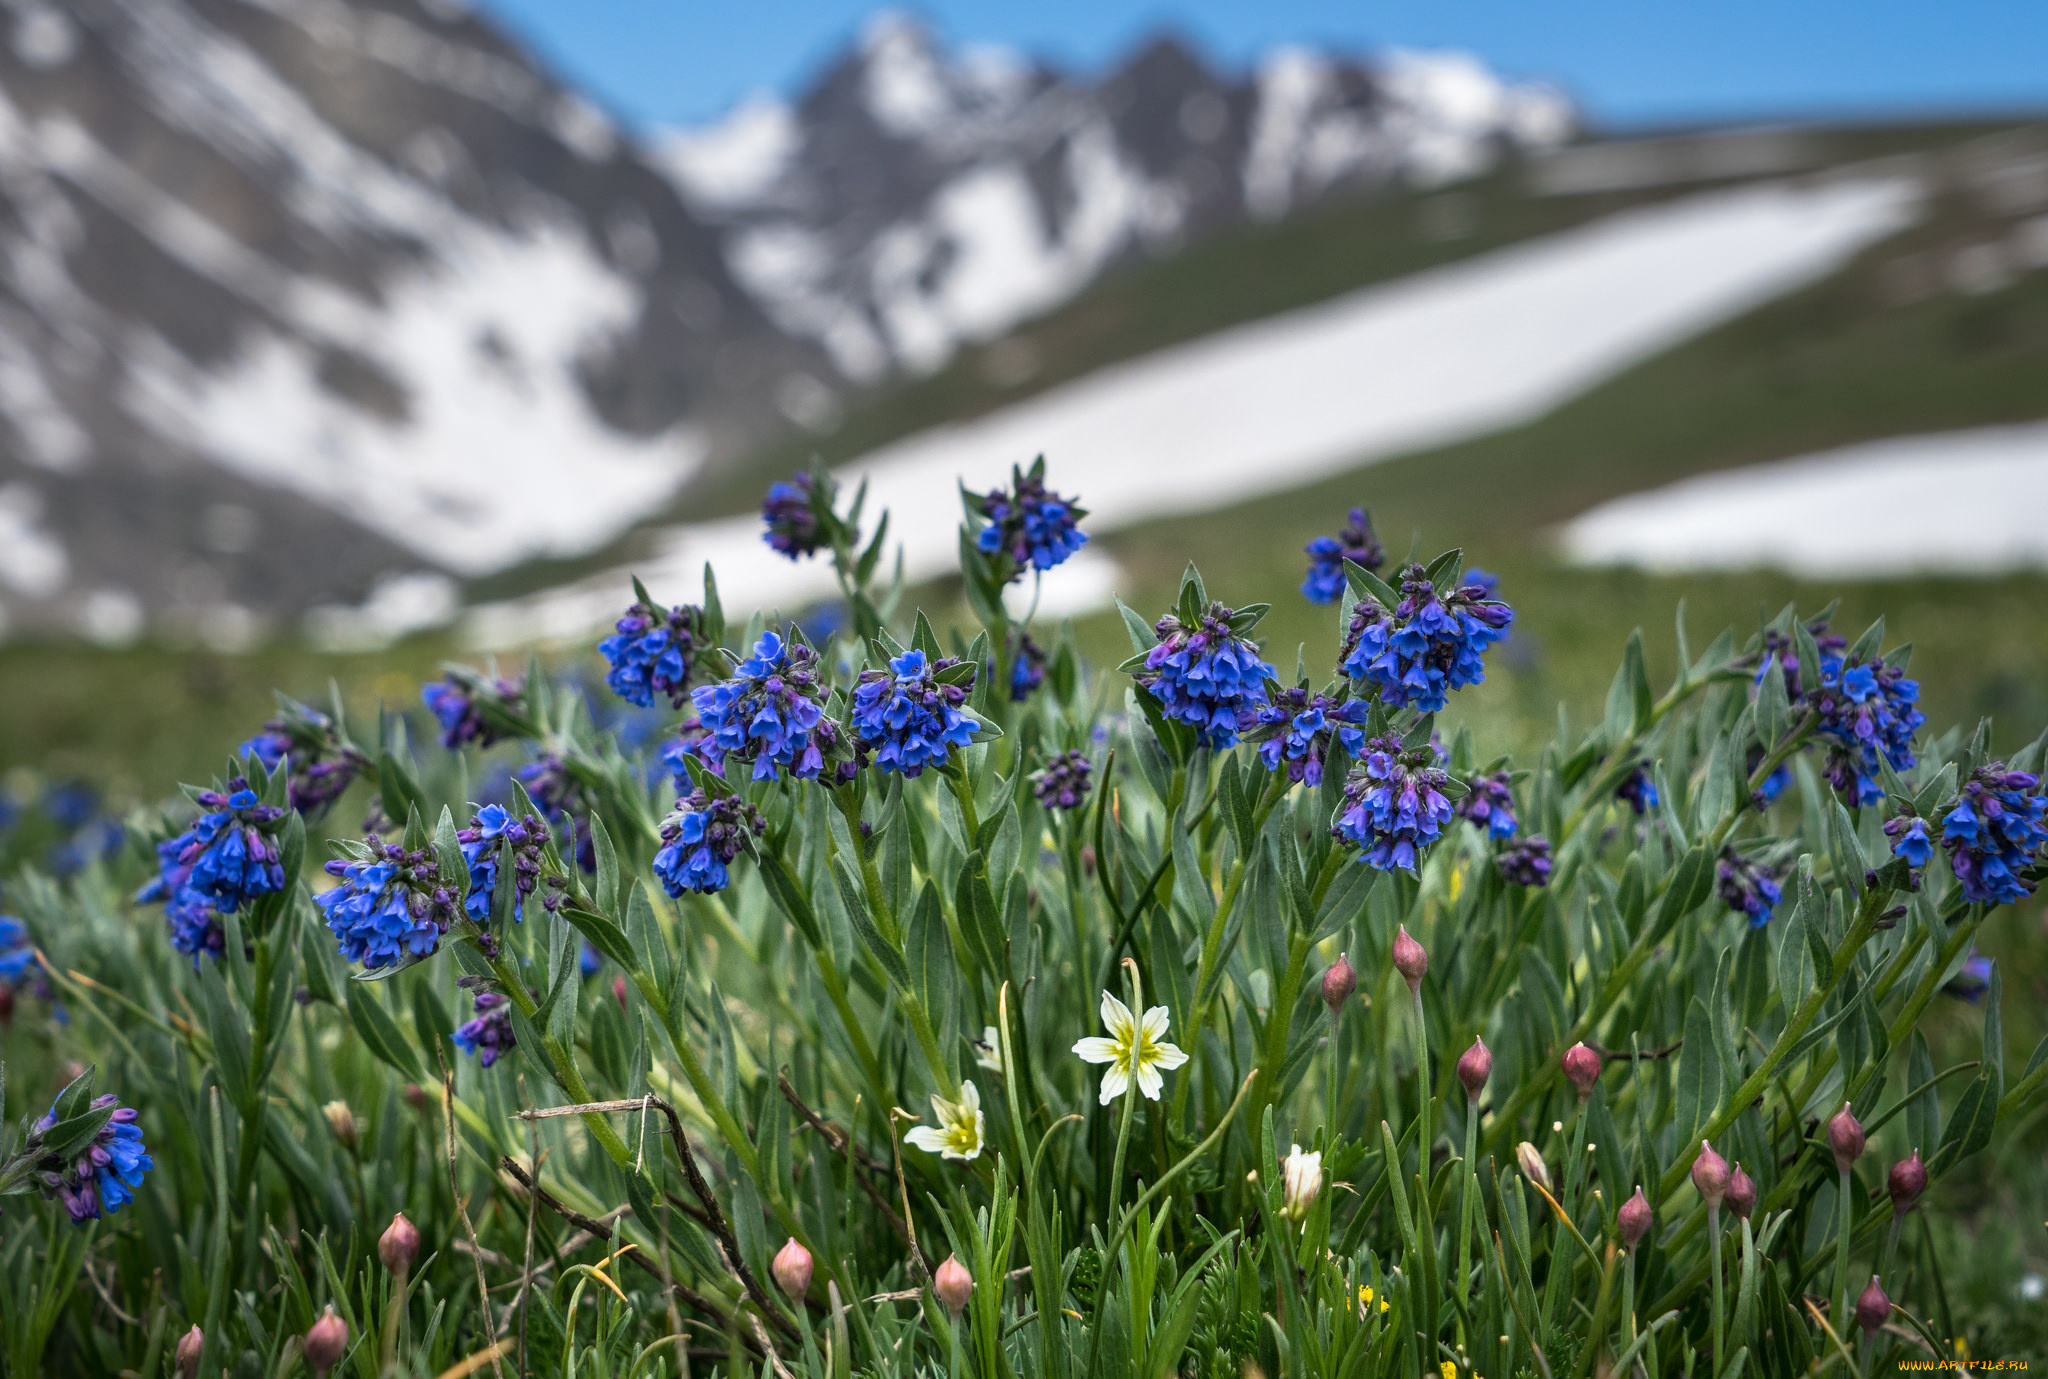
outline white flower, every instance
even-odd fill
[[[1298,1144],[1293,1144],[1283,1166],[1283,1213],[1298,1223],[1308,1214],[1323,1184],[1320,1152],[1305,1155]]]
[[[974,1049],[977,1065],[1000,1075],[1004,1072],[1004,1068],[999,1029],[993,1026],[986,1026],[980,1039],[969,1041]]]
[[[985,1121],[977,1088],[970,1080],[962,1083],[959,1102],[950,1102],[935,1094],[930,1097],[937,1126],[916,1126],[906,1133],[905,1142],[919,1149],[940,1154],[942,1158],[966,1161],[976,1158],[983,1149]]]
[[[1157,1102],[1164,1084],[1159,1071],[1176,1069],[1188,1061],[1188,1055],[1171,1043],[1162,1042],[1170,1018],[1166,1006],[1148,1008],[1141,1021],[1135,1019],[1127,1006],[1105,990],[1099,1014],[1110,1037],[1081,1038],[1072,1049],[1085,1062],[1110,1065],[1101,1082],[1099,1101],[1105,1106],[1126,1090],[1134,1076],[1142,1095]]]

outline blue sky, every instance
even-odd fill
[[[1696,0],[1380,0],[1182,0],[1174,5],[1138,0],[932,0],[912,7],[954,41],[1001,42],[1088,70],[1112,62],[1145,34],[1167,26],[1192,36],[1220,60],[1241,64],[1277,42],[1303,41],[1363,49],[1391,45],[1468,47],[1509,75],[1552,79],[1570,88],[1598,120],[1619,125],[1735,117],[2048,108],[2048,4],[2040,0]],[[710,119],[756,88],[788,91],[855,31],[874,4],[850,0],[484,0],[563,70],[623,114],[645,125]]]

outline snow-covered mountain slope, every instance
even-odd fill
[[[1045,453],[1053,486],[1085,503],[1096,533],[1174,513],[1215,509],[1371,462],[1524,423],[1681,340],[1832,272],[1864,247],[1912,221],[1920,188],[1911,178],[1865,176],[1750,186],[1664,202],[1116,365],[978,419],[905,438],[836,471],[843,488],[867,480],[869,512],[888,507],[910,580],[936,578],[957,568],[958,482],[977,490],[1001,485],[1013,464]],[[742,517],[673,529],[633,571],[662,599],[698,598],[704,562],[715,564],[728,608],[797,607],[833,592],[828,568],[784,561],[761,543],[758,518]],[[579,635],[616,613],[628,572],[615,571],[549,594],[475,610],[468,632],[484,646]],[[1116,576],[1106,560],[1053,571],[1048,590],[1063,608],[1106,598]]]
[[[597,546],[662,503],[707,449],[778,425],[772,396],[793,377],[823,388],[832,370],[816,349],[779,331],[731,280],[719,242],[613,120],[550,77],[485,19],[449,0],[10,0],[0,12],[0,497],[0,621],[120,637],[153,625],[232,640],[318,604],[359,599],[385,581],[466,575]]]
[[[1546,148],[1564,140],[1574,124],[1570,104],[1548,87],[1506,84],[1467,54],[1391,52],[1367,64],[1294,47],[1274,52],[1249,76],[1220,75],[1184,44],[1161,38],[1100,80],[1066,75],[999,48],[946,51],[914,20],[886,13],[792,105],[756,96],[715,127],[667,134],[654,145],[693,209],[720,225],[726,259],[735,276],[787,332],[819,343],[852,380],[936,369],[964,342],[981,341],[1066,300],[1124,255],[1172,249],[1191,236],[1250,219],[1276,219],[1328,195],[1402,179],[1435,182],[1483,170],[1506,148]]]

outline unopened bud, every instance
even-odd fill
[[[432,1099],[429,1093],[417,1083],[407,1083],[403,1093],[404,1099],[414,1111],[424,1112],[432,1108]]]
[[[302,1344],[303,1357],[316,1375],[324,1376],[339,1362],[347,1348],[349,1336],[347,1325],[330,1303],[321,1316],[305,1334]]]
[[[380,1259],[388,1271],[395,1274],[402,1274],[408,1271],[419,1252],[421,1241],[420,1232],[403,1213],[396,1213],[379,1241],[378,1250]]]
[[[814,1271],[813,1255],[792,1236],[772,1259],[771,1271],[777,1284],[793,1302],[807,1295]]]
[[[1845,1102],[1841,1110],[1827,1123],[1828,1140],[1839,1170],[1846,1174],[1864,1151],[1866,1142],[1864,1129],[1853,1114],[1849,1103]]]
[[[182,1379],[194,1379],[197,1374],[204,1342],[204,1333],[196,1323],[179,1340],[176,1349],[176,1362]]]
[[[347,1148],[354,1148],[357,1137],[357,1126],[353,1113],[345,1101],[337,1099],[324,1104],[321,1109],[335,1139]]]
[[[1516,1146],[1516,1158],[1522,1172],[1531,1182],[1547,1191],[1551,1189],[1551,1179],[1540,1153],[1534,1145],[1526,1140]]]
[[[1456,1065],[1456,1075],[1468,1094],[1468,1101],[1476,1103],[1490,1076],[1493,1061],[1491,1053],[1480,1038],[1475,1037],[1474,1044],[1461,1055]]]
[[[972,1276],[953,1254],[933,1273],[932,1286],[935,1294],[956,1321],[967,1305],[974,1286]]]
[[[1428,969],[1428,956],[1422,945],[1407,933],[1405,926],[1400,926],[1392,946],[1392,963],[1406,981],[1412,993],[1419,994],[1419,987]]]
[[[1888,1189],[1896,1215],[1903,1215],[1913,1207],[1926,1188],[1928,1180],[1927,1170],[1916,1147],[1908,1158],[1892,1165],[1888,1175]]]
[[[1702,1140],[1700,1152],[1691,1170],[1692,1179],[1697,1190],[1710,1208],[1718,1208],[1726,1195],[1730,1180],[1730,1172],[1726,1161],[1714,1150],[1709,1142]]]
[[[1757,1198],[1756,1184],[1742,1169],[1738,1161],[1733,1167],[1727,1187],[1725,1201],[1738,1219],[1747,1220],[1751,1217]]]
[[[1892,1305],[1877,1276],[1873,1275],[1869,1285],[1858,1298],[1855,1311],[1856,1319],[1867,1335],[1873,1334],[1884,1326],[1890,1317]]]
[[[614,976],[612,984],[612,994],[622,1010],[627,1009],[628,999],[628,989],[626,979],[623,974]]]
[[[1297,1223],[1305,1218],[1320,1192],[1324,1179],[1321,1165],[1322,1153],[1304,1153],[1299,1145],[1294,1144],[1282,1165],[1283,1191],[1282,1213]]]
[[[1639,1242],[1649,1231],[1653,1223],[1653,1209],[1639,1184],[1634,1193],[1617,1211],[1617,1231],[1625,1247],[1633,1251]]]
[[[1334,1018],[1339,1013],[1343,1005],[1355,991],[1357,983],[1355,970],[1348,960],[1348,955],[1340,954],[1337,962],[1327,969],[1322,977],[1321,990],[1322,998]]]
[[[1581,1042],[1575,1044],[1564,1053],[1561,1062],[1564,1074],[1576,1089],[1581,1102],[1588,1099],[1601,1074],[1602,1066],[1598,1054]]]

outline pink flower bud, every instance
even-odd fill
[[[950,1255],[934,1273],[932,1281],[933,1291],[956,1321],[967,1306],[974,1284],[972,1277],[956,1256]]]
[[[778,1286],[794,1302],[807,1294],[814,1272],[813,1255],[792,1236],[772,1259],[771,1271]]]
[[[612,984],[612,994],[622,1010],[627,1008],[628,1002],[628,988],[626,979],[623,974],[614,976]]]
[[[1401,926],[1392,945],[1392,963],[1406,981],[1412,993],[1419,993],[1419,987],[1428,969],[1428,957],[1423,947],[1407,933],[1405,926]]]
[[[420,1249],[421,1239],[419,1231],[401,1211],[395,1214],[379,1241],[378,1249],[380,1258],[387,1270],[395,1274],[403,1273],[409,1270]]]
[[[1653,1209],[1639,1184],[1633,1196],[1626,1201],[1617,1212],[1617,1230],[1624,1246],[1633,1252],[1639,1242],[1649,1231],[1653,1223]]]
[[[1726,1193],[1726,1203],[1738,1219],[1747,1220],[1751,1217],[1757,1197],[1757,1189],[1755,1183],[1742,1169],[1738,1161],[1731,1172]]]
[[[197,1374],[204,1342],[203,1330],[196,1323],[180,1339],[176,1348],[176,1360],[182,1379],[194,1379]]]
[[[1877,1276],[1873,1275],[1870,1283],[1857,1300],[1855,1314],[1857,1322],[1867,1334],[1873,1334],[1884,1326],[1889,1319],[1892,1305]]]
[[[305,1334],[302,1344],[303,1357],[315,1374],[325,1376],[339,1361],[348,1347],[349,1333],[347,1325],[330,1304]]]
[[[1691,1170],[1692,1179],[1698,1192],[1711,1208],[1718,1208],[1725,1196],[1729,1185],[1730,1173],[1727,1163],[1712,1147],[1710,1143],[1703,1139],[1700,1152]]]
[[[1355,990],[1357,983],[1355,970],[1348,960],[1348,955],[1340,954],[1338,961],[1324,972],[1321,985],[1322,998],[1334,1018]]]
[[[1561,1062],[1565,1076],[1575,1087],[1581,1102],[1587,1100],[1602,1071],[1599,1055],[1582,1042],[1575,1044],[1563,1054]]]
[[[1853,1114],[1849,1103],[1845,1102],[1841,1110],[1827,1123],[1827,1136],[1839,1170],[1847,1173],[1864,1151],[1866,1141],[1864,1129]]]
[[[1547,1191],[1551,1188],[1551,1180],[1541,1154],[1533,1144],[1523,1140],[1516,1147],[1516,1159],[1522,1172],[1531,1182]]]
[[[1490,1076],[1493,1061],[1490,1051],[1484,1044],[1482,1039],[1475,1037],[1474,1043],[1459,1059],[1456,1065],[1457,1076],[1467,1092],[1469,1101],[1476,1103]]]
[[[1927,1170],[1916,1147],[1909,1157],[1892,1165],[1888,1175],[1888,1190],[1893,1203],[1895,1215],[1903,1215],[1913,1207],[1926,1188],[1928,1180]]]

